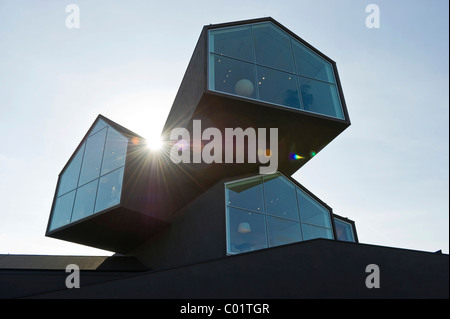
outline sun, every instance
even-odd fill
[[[158,151],[162,149],[163,142],[161,137],[153,136],[148,139],[146,139],[146,144],[147,148],[151,151]]]

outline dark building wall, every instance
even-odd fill
[[[67,290],[65,282],[70,273],[67,273],[63,270],[34,270],[12,269],[0,269],[0,299],[24,298],[31,297],[37,294],[41,294],[63,290]],[[80,270],[80,286],[83,286],[109,280],[113,280],[131,273],[121,272],[86,271]]]
[[[318,239],[226,257],[210,261],[161,271],[148,272],[125,278],[84,287],[36,296],[38,298],[230,298],[262,299],[267,298],[403,298],[449,298],[449,255],[444,255],[403,249]],[[370,264],[377,264],[380,270],[380,288],[367,288],[365,283],[367,278],[366,267]]]
[[[65,272],[67,265],[74,264],[80,269],[80,285],[84,286],[108,280],[113,280],[120,277],[148,270],[134,258],[123,256],[69,256],[55,255],[51,256],[47,255],[0,255],[0,299],[9,298],[17,298],[28,297],[33,295],[67,289],[66,284],[66,279],[72,272]]]
[[[167,140],[170,135],[171,129],[179,127],[186,127],[191,119],[201,97],[206,89],[206,56],[205,56],[207,41],[207,32],[206,28],[203,28],[182,81],[163,129],[163,135]]]
[[[177,213],[178,217],[168,226],[157,233],[144,243],[127,254],[127,255],[134,256],[147,266],[153,269],[162,269],[171,267],[196,263],[223,257],[226,255],[226,234],[225,195],[224,182],[220,181]]]

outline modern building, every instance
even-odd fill
[[[115,252],[112,257],[48,256],[0,256],[0,297],[71,298],[433,298],[448,298],[448,255],[363,244],[359,243],[354,221],[334,213],[332,208],[291,177],[351,124],[335,62],[273,19],[264,18],[223,24],[204,26],[162,133],[166,146],[159,152],[150,152],[142,137],[99,114],[60,173],[45,236]],[[81,270],[81,289],[68,289],[65,285],[65,266],[75,263]],[[366,283],[368,265],[376,265],[380,272],[381,287],[372,287]]]

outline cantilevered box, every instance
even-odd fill
[[[350,125],[350,121],[347,110],[335,62],[280,24],[271,17],[223,24],[205,26],[199,39],[164,128],[164,134],[167,140],[173,129],[180,127],[193,131],[193,120],[201,120],[202,128],[212,127],[217,128],[224,132],[225,128],[265,128],[268,133],[270,128],[278,128],[278,170],[289,177],[307,162]],[[235,175],[254,172],[260,164],[251,165],[209,165],[206,171],[198,169],[198,165],[192,168],[192,175],[201,178],[207,176],[216,181],[230,174],[230,169]]]

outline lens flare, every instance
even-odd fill
[[[139,138],[135,137],[134,136],[131,140],[131,143],[135,145],[138,145],[140,141]]]
[[[302,159],[305,158],[297,154],[293,153],[292,153],[290,157],[291,159],[296,160]]]

